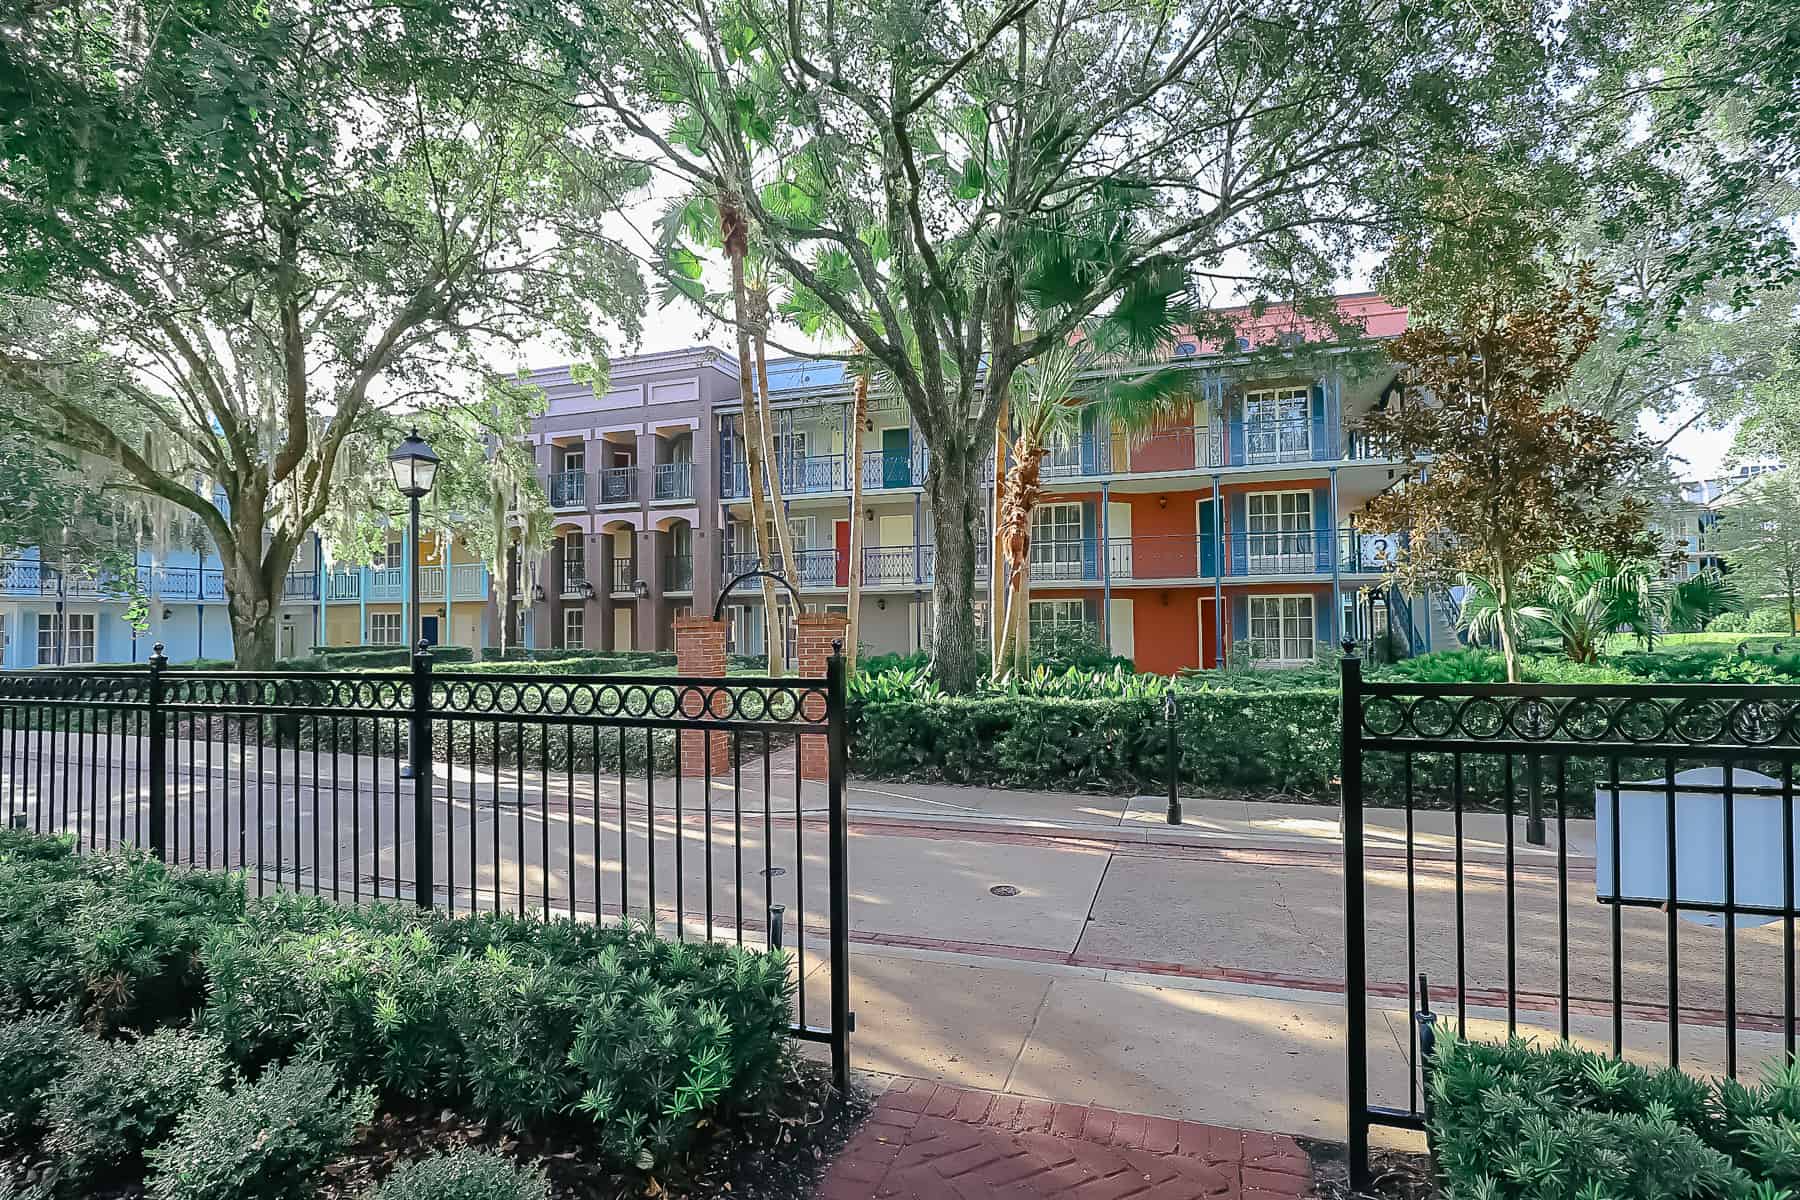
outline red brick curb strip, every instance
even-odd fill
[[[817,1200],[1049,1200],[1054,1197],[1099,1200],[1294,1200],[1311,1193],[1311,1167],[1307,1155],[1292,1138],[1117,1111],[957,1088],[922,1080],[899,1079],[878,1099],[875,1111],[829,1168]]]

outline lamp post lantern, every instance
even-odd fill
[[[440,460],[430,446],[420,437],[415,426],[389,456],[390,469],[397,489],[409,501],[409,536],[410,548],[403,628],[408,631],[402,643],[410,648],[419,646],[423,640],[421,606],[419,602],[420,574],[420,502],[432,489]],[[415,766],[410,760],[413,747],[409,746],[409,760],[402,772],[402,777],[413,778]]]

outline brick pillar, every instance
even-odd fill
[[[726,625],[707,616],[686,616],[674,622],[678,677],[723,678],[726,673]],[[706,777],[709,758],[715,774],[728,774],[730,769],[730,735],[725,731],[684,730],[680,733],[681,772],[684,777]],[[683,695],[682,709],[685,716],[700,717],[705,714],[704,701],[698,693]],[[718,715],[725,715],[726,703],[714,709]]]
[[[826,675],[828,661],[834,651],[834,644],[842,643],[847,634],[848,618],[841,613],[800,613],[797,618],[797,639],[796,670],[801,677],[822,678]],[[799,759],[800,777],[804,780],[827,780],[829,773],[829,749],[827,737],[812,734],[800,736]],[[804,705],[804,717],[811,721],[823,720],[827,709],[822,698],[809,696]]]

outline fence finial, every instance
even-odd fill
[[[1346,637],[1341,641],[1341,648],[1345,657],[1357,657],[1357,649],[1358,643],[1354,638]]]
[[[153,644],[149,664],[156,666],[163,666],[167,664],[166,649],[164,642],[159,641]]]

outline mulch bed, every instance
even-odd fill
[[[805,1060],[798,1062],[765,1108],[712,1127],[684,1162],[664,1177],[618,1171],[600,1160],[590,1141],[572,1126],[542,1134],[518,1133],[444,1109],[427,1112],[382,1111],[360,1141],[322,1173],[318,1200],[354,1200],[365,1195],[400,1164],[467,1145],[540,1166],[548,1174],[553,1200],[622,1200],[627,1197],[660,1197],[669,1200],[734,1197],[744,1200],[809,1200],[825,1169],[873,1108],[869,1098],[854,1090],[847,1097],[834,1091],[825,1066]],[[7,1193],[7,1182],[28,1183],[34,1176],[27,1164],[0,1159],[0,1196]],[[91,1193],[92,1200],[138,1200],[143,1188],[135,1184]]]
[[[1430,1157],[1426,1154],[1379,1148],[1370,1150],[1372,1185],[1369,1191],[1352,1191],[1349,1186],[1347,1158],[1343,1144],[1296,1138],[1312,1161],[1315,1200],[1435,1200],[1440,1194],[1433,1177]]]

